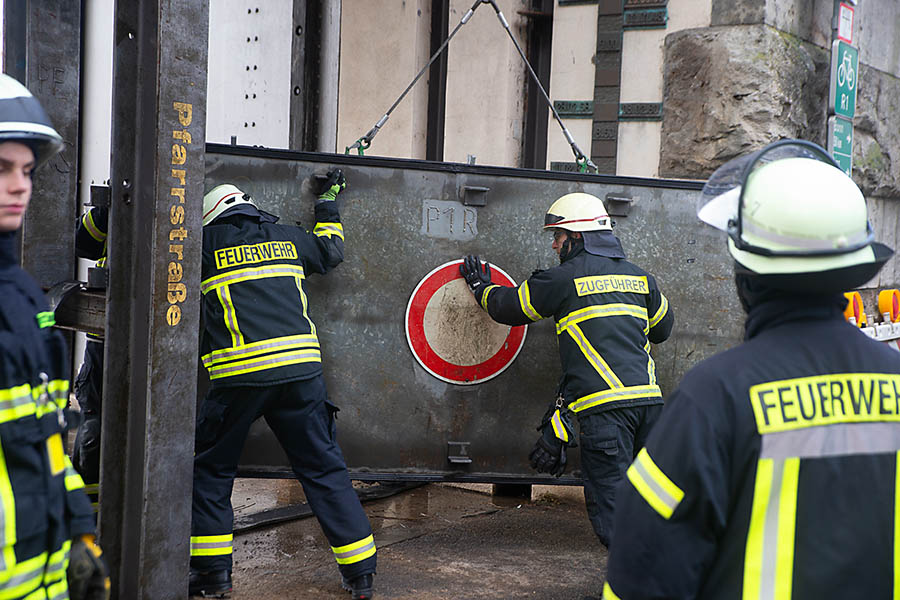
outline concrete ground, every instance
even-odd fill
[[[378,570],[375,580],[376,598],[437,600],[456,599],[514,599],[581,600],[599,598],[608,555],[594,535],[585,512],[581,488],[535,486],[531,499],[491,496],[491,486],[458,486],[450,484],[429,484],[385,498],[363,503],[373,528],[378,552]],[[234,541],[234,599],[263,599],[347,599],[329,546],[314,518],[304,518],[237,534]],[[233,496],[237,522],[260,511],[303,502],[302,490],[295,481],[238,479]]]

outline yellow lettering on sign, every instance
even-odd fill
[[[218,249],[215,254],[216,266],[220,269],[240,265],[264,262],[278,258],[289,259],[296,259],[298,255],[295,246],[292,242],[271,241],[252,245],[244,245]]]
[[[179,165],[184,165],[187,157],[187,152],[184,146],[177,144],[172,144],[172,164]]]
[[[593,294],[620,292],[644,294],[649,294],[649,288],[646,276],[617,275],[605,275],[603,276],[591,276],[578,278],[574,280],[578,296],[583,296]]]
[[[173,107],[178,113],[178,118],[181,125],[185,127],[190,125],[192,121],[192,104],[177,102],[173,102]]]
[[[168,264],[168,282],[170,283],[181,282],[183,275],[183,269],[181,264],[173,261]]]
[[[815,376],[763,383],[750,387],[750,401],[754,412],[758,433],[763,434],[840,423],[881,422],[900,422],[900,375],[873,373],[848,373]]]
[[[183,257],[183,244],[169,244],[169,253],[174,255],[175,260],[170,261],[167,268],[168,275],[167,300],[170,304],[166,313],[167,325],[174,327],[180,323],[182,313],[179,304],[187,298],[187,288],[181,281],[183,277],[183,268],[181,264]],[[185,201],[185,191],[187,176],[187,170],[183,168],[171,168],[171,175],[179,186],[170,187],[170,195],[177,201],[170,205],[170,223],[173,227],[169,230],[169,241],[184,241],[188,236],[188,231],[183,225],[186,216]],[[171,166],[185,165],[189,155],[185,146],[192,144],[192,135],[185,128],[192,124],[192,104],[175,101],[172,106],[176,112],[180,128],[172,128],[172,138],[178,140],[183,144],[173,143],[171,147]]]
[[[187,295],[186,290],[186,286],[182,283],[168,283],[168,287],[167,298],[170,304],[174,304],[185,301]]]

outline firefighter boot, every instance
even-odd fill
[[[197,570],[191,569],[189,583],[189,595],[207,598],[212,597],[223,598],[232,591],[232,585],[231,572],[227,570],[220,570],[205,572]]]
[[[342,587],[350,592],[352,600],[368,600],[374,597],[373,584],[373,574],[370,573],[356,577],[350,580],[344,578],[342,581]]]

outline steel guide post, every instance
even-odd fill
[[[109,255],[110,279],[106,328],[101,486],[100,535],[113,578],[113,598],[173,598],[186,596],[188,568],[199,319],[199,291],[208,44],[208,2],[174,3],[153,0],[120,0],[116,1]]]

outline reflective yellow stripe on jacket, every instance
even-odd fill
[[[638,492],[651,507],[665,519],[670,519],[673,513],[680,503],[684,496],[684,492],[657,466],[650,456],[646,448],[642,448],[637,457],[627,471],[626,476]]]
[[[33,387],[27,383],[22,385],[0,390],[0,423],[13,421],[17,419],[33,415],[39,418],[49,413],[55,412],[65,407],[68,398],[69,382],[64,380],[53,380],[47,382],[46,386]]]
[[[202,357],[202,361],[212,379],[262,370],[279,366],[309,362],[321,361],[321,355],[317,338],[314,334],[307,334],[270,339],[214,351]]]
[[[343,225],[339,222],[322,222],[316,224],[313,230],[313,234],[319,237],[328,237],[335,236],[344,241]]]
[[[302,266],[289,264],[277,264],[260,267],[254,267],[234,270],[219,274],[209,278],[201,282],[201,291],[204,295],[222,286],[230,285],[244,281],[263,279],[271,277],[278,277],[283,276],[304,278],[304,271]]]
[[[661,390],[658,385],[651,384],[647,385],[627,386],[600,391],[580,398],[570,404],[569,409],[576,413],[603,404],[616,401],[629,400],[634,400],[644,398],[662,398]]]
[[[96,225],[93,219],[92,212],[94,211],[89,211],[82,216],[82,223],[92,238],[98,242],[105,242],[107,238],[107,233],[100,230]]]
[[[225,325],[231,336],[232,347],[216,350],[202,357],[203,364],[207,367],[211,380],[297,364],[322,361],[315,327],[307,312],[308,303],[302,284],[304,273],[302,266],[289,264],[278,264],[233,270],[210,277],[201,283],[201,292],[205,294],[215,291],[223,309]],[[310,329],[309,334],[273,338],[247,343],[241,330],[237,313],[231,298],[230,286],[241,282],[266,279],[274,277],[290,277],[295,281],[301,300],[304,318]]]
[[[649,341],[644,347],[647,357],[648,384],[628,386],[623,383],[597,349],[592,345],[580,326],[583,322],[597,318],[627,316],[636,318],[644,322],[644,334],[648,333],[650,326],[646,307],[624,303],[609,303],[589,306],[572,312],[560,319],[556,325],[557,335],[568,333],[588,362],[610,388],[578,398],[568,408],[577,413],[609,402],[662,397],[661,391],[655,381],[655,366],[651,356]]]

